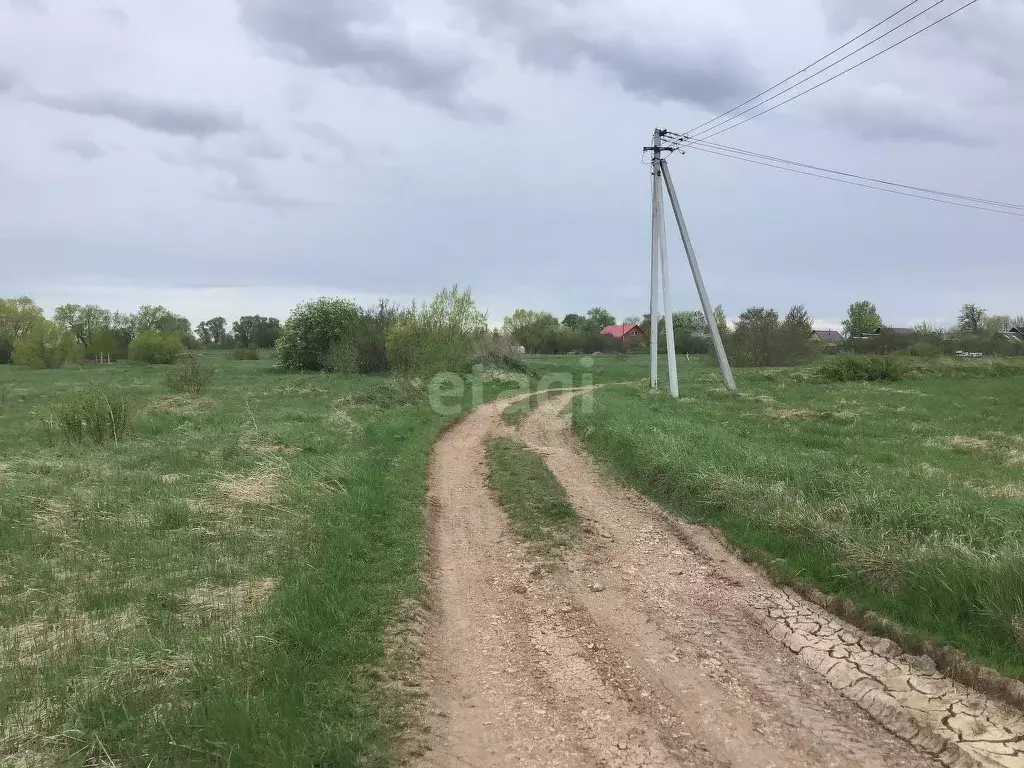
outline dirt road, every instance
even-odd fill
[[[505,516],[485,487],[486,439],[508,431],[499,421],[500,405],[479,408],[448,432],[435,448],[429,480],[430,591],[433,610],[425,669],[430,749],[417,766],[579,766],[894,766],[979,765],[1024,766],[1024,717],[944,678],[926,660],[904,657],[889,642],[868,637],[789,592],[775,588],[763,576],[728,552],[709,531],[671,518],[653,503],[606,480],[573,440],[560,413],[571,395],[560,395],[537,409],[520,429],[519,437],[544,457],[585,522],[586,537],[577,550],[558,562],[536,556],[508,529]]]

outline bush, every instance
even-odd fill
[[[214,376],[214,370],[209,366],[205,364],[199,355],[193,352],[183,354],[173,369],[168,373],[166,379],[168,389],[174,393],[186,393],[195,396],[200,394]]]
[[[154,364],[172,364],[177,361],[184,351],[184,345],[180,336],[176,334],[153,331],[146,331],[137,335],[129,347],[129,359],[135,362]]]
[[[472,368],[474,347],[487,333],[486,315],[477,308],[469,290],[459,292],[457,285],[440,292],[430,304],[417,311],[415,308],[399,317],[388,331],[386,346],[389,366],[394,370],[410,373],[427,374],[445,371],[456,372],[467,372]]]
[[[359,329],[360,311],[357,305],[349,300],[323,298],[300,305],[295,309],[283,327],[277,342],[277,364],[280,369],[296,371],[327,371],[350,366],[352,354],[349,350],[353,345]]]
[[[254,347],[247,347],[235,350],[232,352],[232,359],[239,361],[251,361],[260,360],[261,357],[259,349]]]
[[[41,320],[34,323],[27,333],[13,345],[12,360],[14,364],[36,369],[56,369],[77,358],[79,349],[73,336],[53,322],[46,320]]]
[[[124,393],[117,391],[102,391],[97,389],[68,391],[58,396],[51,412],[47,428],[56,428],[68,443],[79,444],[87,440],[99,445],[112,440],[115,444],[129,437],[134,427],[134,411]]]
[[[0,337],[0,365],[12,363],[13,345],[9,339]]]
[[[839,382],[848,381],[897,381],[906,377],[909,372],[909,365],[901,357],[887,356],[839,355],[829,360],[819,368],[819,372],[826,380]]]

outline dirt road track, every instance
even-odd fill
[[[424,675],[429,696],[429,750],[417,766],[517,766],[879,766],[994,765],[1024,767],[1024,716],[940,677],[925,661],[904,657],[886,641],[868,637],[788,592],[772,587],[761,574],[733,556],[707,530],[672,519],[656,505],[607,481],[575,444],[560,413],[572,395],[560,395],[535,410],[518,436],[545,458],[585,522],[585,541],[559,564],[533,554],[507,527],[505,516],[485,487],[485,440],[502,432],[499,405],[482,406],[449,431],[436,446],[429,478],[429,577],[433,614]]]

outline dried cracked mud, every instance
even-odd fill
[[[432,607],[423,672],[429,699],[424,754],[412,761],[416,766],[610,766],[1001,766],[1024,768],[1024,715],[939,675],[927,659],[905,656],[889,641],[870,637],[789,591],[778,588],[724,547],[711,531],[678,520],[647,499],[611,483],[577,445],[560,413],[574,394],[562,394],[541,405],[519,430],[518,437],[544,458],[584,520],[586,534],[579,546],[559,559],[541,556],[517,538],[485,485],[486,439],[509,432],[499,421],[502,402],[478,408],[448,432],[435,447],[429,479],[429,578]]]

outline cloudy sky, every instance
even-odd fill
[[[32,294],[48,309],[68,300],[130,310],[142,303],[163,303],[195,320],[255,312],[284,317],[297,302],[318,295],[423,299],[448,283],[470,286],[495,323],[518,306],[564,313],[603,304],[620,316],[643,313],[648,291],[650,179],[640,153],[656,126],[684,132],[794,72],[904,4],[896,0],[315,0],[0,0],[0,295]],[[1024,313],[1024,220],[872,192],[692,151],[672,157],[674,174],[712,298],[734,316],[748,306],[804,303],[821,324],[837,324],[852,300],[873,299],[888,323],[952,322],[961,303],[974,300],[994,313]],[[850,74],[716,139],[748,150],[964,194],[1024,203],[1024,5],[1018,0],[985,0]],[[673,292],[677,309],[698,306],[681,249],[673,242]],[[933,19],[965,1],[950,0],[923,18]]]

